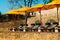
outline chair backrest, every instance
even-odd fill
[[[37,23],[35,24],[40,26],[41,24],[42,23]]]
[[[23,24],[20,24],[20,26],[23,26]]]
[[[57,24],[53,25],[49,28],[55,28]]]
[[[58,22],[54,22],[53,24],[57,24],[58,26]]]
[[[45,23],[45,25],[51,25],[51,23]]]
[[[28,26],[28,24],[24,24],[24,26]]]
[[[31,24],[31,26],[35,26],[35,24]]]

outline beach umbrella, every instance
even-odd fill
[[[36,4],[34,7],[33,5],[29,11],[30,12],[40,11],[41,9],[44,5],[42,4]]]
[[[6,16],[7,14],[10,18],[10,14],[12,18],[16,17],[16,15],[20,15],[17,11],[20,11],[18,9],[14,8],[10,10],[11,11],[6,12]],[[19,20],[19,16],[18,17]]]
[[[32,12],[39,11],[40,15],[40,20],[42,23],[41,19],[42,21],[41,14],[41,8],[45,5],[41,4],[36,4],[34,7],[33,5],[29,11],[30,12]]]
[[[19,9],[19,11],[20,14],[26,14],[25,20],[25,24],[27,24],[27,20],[28,12],[27,11],[31,8],[29,8],[25,6]]]
[[[14,8],[14,9],[9,10],[11,11],[6,12],[7,16],[9,14],[20,14],[17,12],[18,10]]]
[[[46,11],[47,10],[57,7],[57,20],[59,23],[59,19],[58,10],[60,6],[60,1],[53,1],[45,5],[42,9],[43,11],[45,7]]]

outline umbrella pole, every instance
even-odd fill
[[[59,9],[58,6],[57,4],[57,20],[59,25],[59,20],[58,9]]]
[[[40,14],[40,22],[42,23],[41,12],[41,8],[39,12]]]
[[[27,18],[28,14],[26,12],[25,23],[26,25],[27,23]]]

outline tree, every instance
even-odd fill
[[[0,14],[1,16],[1,11]]]
[[[26,6],[26,0],[24,0],[24,6]]]
[[[22,7],[21,2],[21,0],[8,0],[10,7],[10,9],[12,9],[17,7],[18,8]]]
[[[52,2],[52,0],[43,0],[44,4],[46,4]]]
[[[53,0],[48,1],[50,2],[46,2],[49,3],[53,1]]]

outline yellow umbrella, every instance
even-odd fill
[[[25,12],[25,15],[30,8],[25,6],[21,8],[20,7],[19,12],[20,14],[24,14]]]
[[[35,6],[31,7],[32,8],[28,11],[30,12],[39,11],[41,17],[41,8],[45,5],[41,4],[36,4]],[[43,22],[41,20],[43,19],[40,17],[40,21]]]
[[[43,6],[42,10],[46,10],[51,9],[57,6],[55,5],[56,3],[56,1],[53,1]]]
[[[40,10],[44,5],[42,4],[36,4],[35,6],[31,7],[32,8],[28,11],[31,12],[32,12]]]
[[[28,12],[27,11],[31,8],[29,8],[25,6],[19,9],[19,11],[20,14],[26,14],[25,21],[25,25],[27,23],[27,19],[28,13],[27,15]]]
[[[20,14],[16,11],[20,11],[15,8],[13,9],[9,10],[11,11],[6,12],[7,15],[12,15],[14,16],[10,16],[14,18],[15,17],[17,17],[15,16]],[[18,18],[19,18],[19,17],[18,16]]]
[[[5,13],[7,14],[20,14],[17,12],[18,10],[14,8],[15,9],[13,9],[9,11]]]
[[[45,5],[45,6],[41,9],[44,10],[44,8],[48,10],[49,9],[51,9],[57,7],[57,19],[59,23],[59,20],[58,9],[60,6],[60,0],[59,2],[57,1],[53,1]]]

